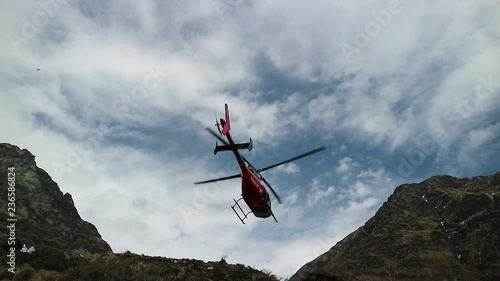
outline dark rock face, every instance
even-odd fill
[[[0,220],[5,223],[9,217],[7,206],[8,177],[9,167],[15,167],[16,237],[29,247],[34,246],[36,251],[31,253],[19,252],[15,253],[15,273],[10,272],[11,268],[6,264],[4,250],[0,247],[0,252],[3,257],[0,261],[0,280],[26,280],[93,281],[99,280],[120,281],[146,280],[151,281],[178,280],[192,281],[205,280],[236,281],[279,281],[274,275],[239,264],[229,264],[223,259],[218,262],[207,262],[191,259],[173,259],[158,257],[150,257],[131,253],[115,254],[101,237],[93,225],[81,219],[74,205],[71,195],[67,193],[63,195],[57,185],[46,172],[36,166],[33,155],[28,151],[9,144],[0,143],[0,204]],[[8,231],[0,231],[0,240],[3,245],[9,237]]]
[[[14,167],[15,177],[15,198],[16,238],[22,240],[25,245],[36,247],[50,247],[68,253],[86,255],[92,253],[107,253],[112,252],[110,246],[102,239],[95,226],[81,219],[74,205],[71,195],[62,193],[57,185],[44,170],[37,167],[33,155],[25,149],[21,150],[16,146],[4,143],[0,145],[0,188],[2,192],[0,199],[0,221],[6,222],[8,217],[7,207],[8,167]],[[6,232],[2,231],[0,235],[0,241],[6,242],[8,237]]]
[[[494,175],[460,179],[447,176],[434,176],[418,184],[407,184],[399,186],[373,217],[357,230],[338,243],[327,252],[303,266],[289,281],[318,280],[495,280],[500,280],[500,172]]]

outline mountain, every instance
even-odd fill
[[[289,281],[405,280],[500,280],[500,172],[493,175],[459,179],[448,176],[434,176],[420,183],[400,185],[372,218],[325,253],[301,268]],[[16,232],[0,231],[0,241],[7,241],[12,234],[29,247],[34,246],[36,250],[32,253],[15,252],[16,274],[9,272],[10,249],[1,247],[0,280],[37,280],[41,281],[134,280],[186,280],[277,281],[276,276],[239,264],[227,264],[224,260],[208,262],[191,259],[174,259],[163,257],[152,257],[130,253],[114,253],[92,224],[81,219],[70,194],[64,194],[46,172],[36,166],[35,157],[29,151],[10,144],[0,143],[0,204],[0,219],[7,226],[14,224]],[[14,190],[9,184],[15,177],[15,195],[9,193]],[[15,210],[8,210],[8,204],[15,202]]]
[[[274,276],[240,264],[227,264],[224,259],[214,262],[207,262],[191,259],[174,259],[162,257],[152,257],[130,253],[115,254],[101,236],[94,225],[81,219],[70,194],[61,192],[58,186],[47,173],[36,165],[35,156],[25,149],[6,143],[0,143],[0,207],[0,221],[10,227],[0,233],[0,240],[4,247],[0,247],[0,280],[36,281],[75,281],[114,280],[118,281],[137,280],[145,281],[176,280],[180,281],[203,280],[221,280],[242,281],[246,280],[263,281],[277,281],[278,279]],[[21,244],[34,247],[35,251],[31,253],[16,251],[11,252],[11,245],[6,241],[16,241]],[[11,264],[12,259],[15,264]]]
[[[82,220],[76,209],[70,193],[63,194],[57,185],[45,171],[36,166],[35,157],[27,149],[22,150],[10,144],[2,143],[0,147],[0,181],[1,191],[7,191],[8,176],[9,168],[13,168],[15,182],[15,207],[14,218],[18,219],[15,224],[16,238],[22,240],[25,245],[41,245],[61,250],[65,252],[85,255],[91,253],[111,253],[111,247],[102,239],[94,225]],[[0,214],[0,221],[4,222],[8,219],[7,198],[7,192],[2,192],[0,199]],[[0,232],[0,241],[7,241],[7,232]]]
[[[459,179],[449,176],[434,176],[420,183],[414,184],[404,184],[396,188],[394,192],[370,220],[361,227],[339,242],[328,251],[302,267],[288,281],[325,280],[399,280],[462,280],[466,281],[485,280],[500,280],[500,172],[493,175]]]

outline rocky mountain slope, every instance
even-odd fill
[[[57,185],[45,171],[36,166],[35,158],[29,151],[10,144],[0,143],[0,220],[6,225],[15,224],[15,239],[20,239],[22,243],[35,248],[35,252],[31,253],[15,251],[15,274],[9,264],[10,245],[6,245],[11,235],[9,229],[0,232],[0,243],[6,247],[0,247],[0,280],[41,281],[78,281],[114,280],[118,281],[135,280],[153,281],[168,280],[188,281],[195,280],[232,280],[277,281],[277,277],[240,264],[235,265],[227,264],[224,259],[217,262],[207,262],[190,259],[172,259],[160,257],[151,257],[130,253],[114,254],[109,246],[101,237],[94,225],[82,220],[75,207],[71,195],[62,193]],[[9,183],[15,178],[15,195],[9,194]],[[13,200],[15,204],[15,209],[8,209],[8,204]],[[14,167],[13,171],[8,169]]]
[[[279,280],[271,274],[262,272],[241,264],[227,264],[223,258],[219,261],[208,262],[192,259],[176,259],[139,255],[128,252],[119,254],[110,253],[94,254],[84,257],[75,256],[45,248],[41,251],[37,250],[32,254],[18,253],[16,263],[21,264],[14,274],[8,272],[4,266],[0,266],[0,280],[33,281],[165,281],[169,280],[186,281],[277,281]]]
[[[500,280],[500,172],[493,175],[461,179],[448,176],[434,176],[418,184],[406,184],[399,186],[373,217],[357,230],[338,243],[327,252],[305,265],[291,277],[289,281],[322,280],[461,280],[467,281],[482,280]]]
[[[15,209],[14,216],[17,220],[16,225],[16,238],[22,240],[25,245],[41,245],[61,250],[65,252],[78,254],[99,253],[111,253],[111,247],[102,239],[94,225],[82,220],[75,207],[70,193],[63,194],[57,185],[45,171],[36,166],[35,157],[27,149],[21,150],[16,146],[5,144],[0,144],[0,189],[2,193],[0,197],[0,221],[6,222],[8,217],[7,199],[8,177],[9,167],[14,167],[15,189]],[[7,241],[7,232],[0,232],[0,241]]]

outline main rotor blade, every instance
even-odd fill
[[[219,135],[210,128],[206,127],[208,128],[204,128],[215,137],[220,140],[220,141],[226,145],[228,145],[230,144]]]
[[[323,145],[322,147],[315,149],[300,155],[284,161],[280,162],[276,164],[265,167],[258,170],[260,172],[265,171],[272,168],[288,163],[299,159],[313,154],[321,151],[326,149]]]
[[[214,179],[203,181],[193,183],[196,185],[199,184],[203,184],[213,182],[226,180],[231,179],[237,178],[241,177],[241,174],[235,174],[237,175],[233,175],[225,177]]]
[[[241,174],[236,174],[234,175],[233,175],[225,177],[203,181],[193,183],[196,185],[199,184],[211,183],[212,182],[227,180],[229,179],[240,178],[241,176]],[[225,140],[223,138],[210,128],[208,127],[204,128],[211,134],[223,143],[223,144],[228,145],[230,144]]]
[[[264,182],[267,185],[274,195],[279,203],[280,204],[282,204],[282,202],[279,196],[278,195],[267,181],[266,179],[265,181],[265,178],[261,176],[261,178]]]

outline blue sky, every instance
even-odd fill
[[[35,153],[37,164],[48,172],[64,192],[71,193],[81,217],[93,223],[116,253],[127,250],[142,254],[215,260],[226,254],[228,261],[268,269],[280,276],[289,276],[305,263],[324,252],[371,217],[399,183],[418,182],[436,173],[465,177],[497,173],[500,162],[500,62],[499,5],[493,1],[470,2],[438,1],[378,0],[350,2],[318,1],[246,1],[242,0],[172,1],[84,1],[42,0],[38,2],[2,3],[0,32],[1,132],[2,141],[16,144]],[[278,222],[253,218],[243,226],[229,207],[241,191],[238,179],[195,188],[193,182],[238,172],[233,156],[228,153],[212,154],[216,140],[203,129],[214,125],[214,112],[222,116],[225,102],[230,106],[233,137],[238,141],[254,140],[254,150],[244,155],[259,168],[323,145],[327,151],[264,173],[285,202],[273,205]]]

